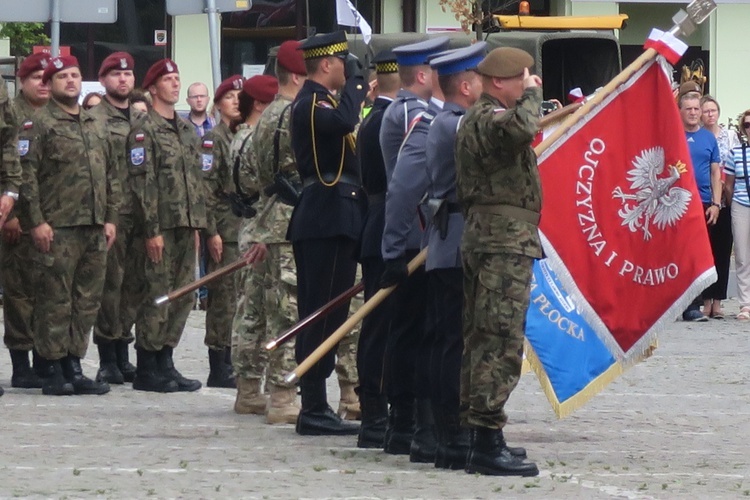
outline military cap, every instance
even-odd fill
[[[393,51],[396,56],[397,62],[399,66],[410,66],[425,65],[429,63],[430,56],[443,51],[448,47],[449,41],[449,37],[441,36],[412,44],[404,45],[394,48]]]
[[[47,83],[52,77],[56,73],[65,69],[73,67],[79,67],[79,62],[75,56],[60,56],[51,59],[44,71],[42,78],[42,83]]]
[[[128,52],[115,52],[106,57],[102,63],[98,73],[99,78],[104,76],[113,70],[134,70],[134,59]]]
[[[166,58],[158,61],[151,66],[147,72],[142,83],[142,88],[147,89],[157,81],[162,76],[173,73],[179,73],[179,69],[175,62],[170,59]]]
[[[534,63],[532,56],[524,50],[511,47],[500,47],[492,50],[479,64],[477,68],[480,73],[486,76],[501,78],[509,78],[517,76],[523,73],[525,69],[531,67]]]
[[[678,99],[687,93],[694,92],[702,96],[702,90],[700,84],[693,80],[689,80],[681,84],[679,88],[678,95]]]
[[[234,75],[222,81],[220,85],[216,89],[213,101],[215,103],[219,101],[226,94],[230,91],[235,90],[243,90],[244,78],[242,75]]]
[[[331,56],[345,56],[349,54],[346,36],[344,31],[337,31],[337,32],[325,34],[317,34],[304,41],[300,46],[305,60]]]
[[[390,74],[398,72],[398,65],[396,61],[396,56],[392,50],[385,49],[381,51],[373,58],[371,62],[374,66],[375,70],[377,74]]]
[[[19,67],[17,74],[18,79],[24,79],[30,75],[30,74],[40,70],[45,70],[49,64],[51,57],[48,53],[36,53],[25,58]]]
[[[256,75],[246,80],[243,86],[243,92],[254,99],[262,103],[267,103],[272,102],[279,89],[278,81],[275,77],[268,75]]]
[[[439,76],[450,75],[470,70],[475,70],[480,62],[484,59],[486,47],[486,42],[481,41],[467,47],[457,49],[442,53],[439,57],[431,58],[430,63],[431,67],[438,72]]]
[[[300,42],[295,40],[290,40],[282,43],[279,48],[277,54],[277,62],[279,66],[292,73],[300,75],[306,75],[307,73],[304,62],[304,58],[300,50]]]

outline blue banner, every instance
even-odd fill
[[[572,299],[563,289],[559,280],[543,258],[535,263],[532,277],[529,308],[527,313],[526,336],[527,341],[525,351],[528,362],[539,378],[542,388],[559,418],[566,416],[582,405],[622,373],[623,369],[581,315]]]

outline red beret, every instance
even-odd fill
[[[303,53],[300,49],[300,42],[291,40],[282,43],[278,50],[277,57],[278,65],[292,73],[300,75],[307,75]]]
[[[30,74],[40,70],[45,70],[49,64],[51,57],[48,53],[36,53],[25,58],[21,64],[17,72],[17,77],[20,79],[24,79],[30,75]]]
[[[214,103],[218,102],[226,93],[232,90],[243,90],[244,77],[240,75],[234,75],[224,80],[216,89],[214,99],[213,98]]]
[[[142,88],[147,89],[157,81],[161,77],[167,74],[175,73],[179,73],[179,69],[175,62],[170,59],[161,59],[152,65],[147,72],[142,83]]]
[[[99,78],[104,76],[113,70],[134,70],[134,59],[128,52],[115,52],[105,58],[99,70],[98,74]]]
[[[59,56],[50,60],[48,66],[44,71],[42,79],[43,83],[47,83],[52,77],[56,73],[65,69],[73,67],[79,67],[79,62],[75,56]]]
[[[274,100],[275,95],[278,93],[278,81],[275,77],[268,75],[257,75],[248,79],[243,86],[243,92],[254,99],[262,103],[268,103]]]

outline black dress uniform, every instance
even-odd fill
[[[380,95],[375,100],[369,115],[362,121],[357,138],[357,152],[362,175],[363,187],[367,195],[368,207],[361,239],[360,260],[364,285],[365,300],[369,300],[380,288],[380,280],[384,266],[381,251],[381,245],[385,221],[385,195],[387,188],[385,165],[380,145],[379,136],[384,113],[394,99]],[[382,448],[387,417],[387,403],[384,384],[384,364],[386,345],[391,318],[390,310],[393,294],[363,319],[357,351],[357,365],[359,381],[359,396],[362,412],[362,423],[357,445],[362,448]],[[397,73],[398,69],[393,51],[383,51],[373,58],[377,75]]]
[[[356,271],[355,251],[361,232],[366,203],[355,153],[355,140],[352,133],[359,121],[359,113],[367,91],[367,85],[361,76],[349,78],[340,94],[338,103],[327,88],[317,82],[313,73],[298,94],[292,106],[291,125],[291,141],[304,189],[291,217],[287,238],[292,242],[297,271],[299,317],[304,318],[353,285]],[[325,382],[334,369],[335,352],[329,352],[301,378],[302,409],[297,422],[297,432],[301,434],[357,434],[358,426],[343,422],[327,404]],[[347,303],[318,323],[300,332],[296,339],[295,353],[297,362],[302,362],[337,328],[345,321],[349,307]],[[345,34],[339,32],[310,37],[301,47],[306,59],[326,57],[346,57],[348,51]]]

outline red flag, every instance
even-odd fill
[[[584,316],[616,357],[624,362],[633,361],[647,350],[663,323],[673,321],[702,290],[717,279],[708,238],[704,213],[694,178],[691,160],[681,119],[672,94],[670,81],[660,59],[645,66],[542,154],[539,160],[544,197],[540,229],[545,251],[566,288],[580,299]]]

